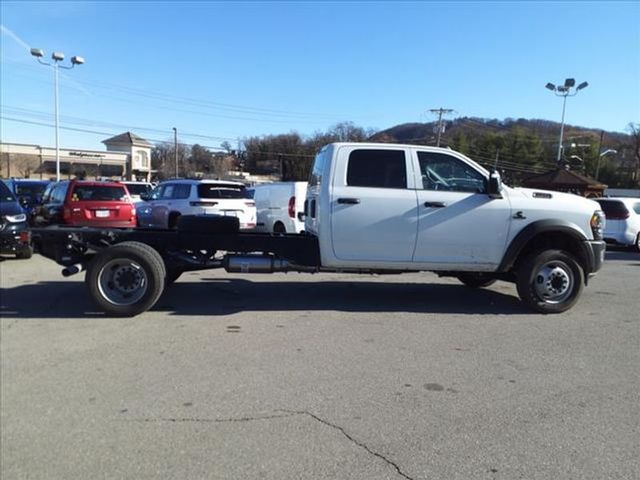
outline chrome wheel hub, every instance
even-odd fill
[[[98,287],[101,294],[106,300],[115,305],[130,305],[135,303],[143,297],[148,288],[148,280],[145,272],[140,265],[133,261],[128,259],[114,259],[105,264],[98,274]]]
[[[574,280],[573,273],[569,267],[563,263],[555,262],[550,262],[542,266],[542,267],[535,276],[534,281],[535,290],[539,298],[549,303],[559,303],[567,299],[572,292]]]

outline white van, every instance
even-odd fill
[[[274,233],[299,233],[304,231],[304,205],[307,188],[307,182],[280,182],[274,183],[257,185],[248,190],[249,194],[253,196],[256,205],[257,215],[257,222],[256,231]]]

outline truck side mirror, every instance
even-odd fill
[[[500,175],[497,171],[493,171],[490,175],[488,183],[488,190],[487,192],[490,198],[497,199],[503,198],[501,193],[502,189],[502,184]]]

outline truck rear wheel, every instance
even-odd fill
[[[457,276],[458,280],[468,287],[475,288],[487,287],[495,283],[498,280],[486,274],[480,273],[465,273]]]
[[[146,311],[154,305],[161,295],[164,288],[166,272],[164,263],[162,258],[156,250],[149,246],[138,242],[123,242],[102,251],[94,257],[87,269],[85,282],[95,303],[108,314],[116,316],[133,316]]]
[[[576,303],[582,292],[584,285],[584,275],[583,270],[574,257],[565,251],[555,250],[545,250],[531,255],[524,259],[517,272],[517,280],[516,284],[518,293],[522,301],[531,308],[542,313],[560,313],[569,309]]]

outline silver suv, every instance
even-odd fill
[[[142,227],[171,229],[176,227],[178,218],[182,215],[206,215],[233,216],[238,218],[241,229],[249,230],[256,228],[256,211],[255,202],[247,196],[246,188],[242,183],[234,182],[210,180],[170,180],[161,183],[149,194],[142,197],[147,200],[145,204],[138,207],[138,224]]]

